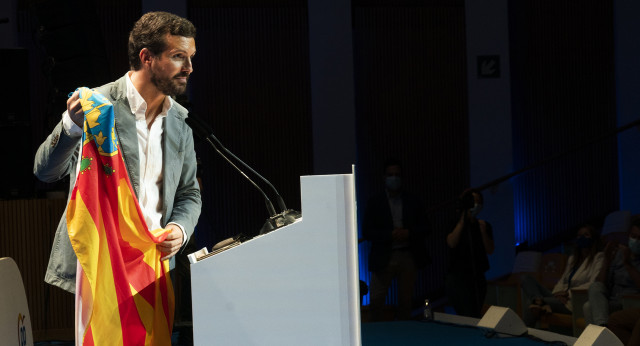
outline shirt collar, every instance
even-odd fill
[[[130,78],[131,74],[131,70],[125,74],[126,78],[127,91],[126,94],[130,107],[131,111],[135,116],[136,120],[144,120],[147,106],[146,102],[139,93],[133,84]],[[170,97],[165,97],[163,108],[161,112],[157,117],[165,117],[173,105],[173,99]]]

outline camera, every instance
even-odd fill
[[[456,206],[458,210],[467,210],[473,208],[475,204],[475,202],[473,194],[471,190],[469,190],[464,192],[462,196],[457,200],[457,206]]]

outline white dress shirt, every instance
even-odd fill
[[[138,139],[139,157],[140,187],[138,193],[138,201],[143,213],[147,226],[151,230],[164,227],[161,223],[163,206],[162,196],[163,170],[163,148],[162,143],[165,119],[174,102],[171,97],[166,96],[161,113],[155,119],[150,128],[147,126],[145,114],[147,109],[147,104],[132,83],[130,78],[131,72],[126,72],[127,91],[126,95],[130,106],[131,113],[135,118]],[[63,115],[63,126],[68,135],[75,137],[80,137],[83,131],[71,119],[66,110]],[[187,236],[183,226],[172,222],[181,229],[183,236],[182,246],[186,242]]]

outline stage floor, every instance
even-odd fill
[[[362,346],[386,346],[390,345],[399,346],[427,345],[431,346],[482,345],[494,346],[515,345],[527,345],[536,346],[553,344],[558,345],[567,345],[563,342],[551,343],[527,336],[517,337],[500,337],[490,329],[439,322],[404,321],[406,322],[388,322],[362,323]]]
[[[362,323],[361,328],[362,346],[405,346],[422,345],[436,346],[440,345],[447,346],[467,345],[508,346],[522,345],[526,346],[557,345],[568,345],[562,341],[554,342],[543,341],[532,337],[502,337],[495,335],[492,330],[473,326],[443,322],[397,321],[393,322]],[[41,341],[34,344],[36,346],[74,346],[74,341]],[[190,342],[183,343],[179,341],[179,334],[175,332],[172,339],[172,346],[191,346]]]

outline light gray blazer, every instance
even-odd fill
[[[185,121],[188,111],[175,102],[165,119],[164,127],[163,142],[163,226],[172,221],[184,227],[188,237],[192,235],[201,210],[201,199],[199,187],[196,177],[196,157],[194,149],[192,131]],[[40,146],[34,159],[34,174],[41,180],[47,182],[57,181],[69,175],[70,181],[69,196],[75,184],[77,161],[80,145],[80,139],[69,137],[63,129],[62,122],[59,122],[52,132]],[[135,119],[131,113],[126,94],[126,75],[116,81],[95,89],[112,102],[115,116],[115,125],[120,147],[134,192],[138,195],[140,183],[139,168],[139,153]],[[76,266],[77,260],[69,239],[66,224],[66,208],[57,228],[45,277],[46,282],[73,293],[75,289]],[[170,261],[171,269],[174,265],[175,257]]]

